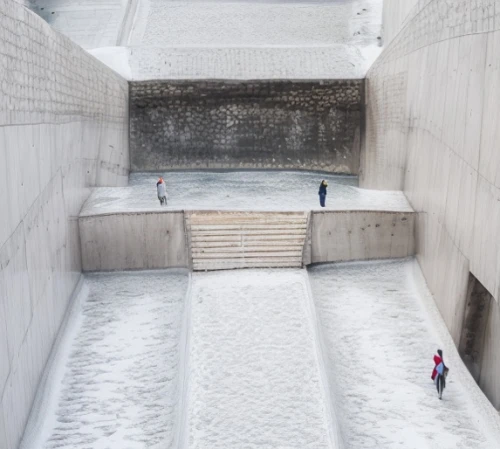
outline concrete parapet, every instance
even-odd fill
[[[305,264],[314,263],[391,258],[405,257],[414,255],[414,236],[415,214],[411,212],[361,211],[338,211],[318,212],[314,211],[311,216],[310,235],[306,244],[310,245],[310,250],[306,251],[308,260],[304,260]]]
[[[219,259],[228,256],[228,251],[239,251],[238,257],[243,258],[245,250],[250,251],[250,257],[256,256],[252,253],[266,251],[270,252],[283,251],[288,258],[289,247],[276,249],[278,235],[286,245],[295,245],[294,239],[301,242],[301,247],[296,250],[299,255],[298,266],[302,252],[302,264],[307,265],[312,263],[406,257],[414,254],[414,212],[352,211],[309,212],[307,236],[304,244],[305,220],[299,230],[285,231],[282,227],[292,227],[297,225],[271,223],[268,230],[262,212],[247,211],[243,214],[253,223],[253,234],[248,236],[247,249],[239,240],[234,248],[234,239],[242,239],[241,225],[232,224],[233,229],[228,231],[226,223],[222,232],[218,223],[210,232],[217,235],[217,248],[226,245],[224,249],[219,248],[212,266],[205,259],[213,253],[213,243],[207,246],[206,230],[203,239],[206,255],[202,268],[199,261],[194,269],[223,269]],[[199,224],[194,231],[189,223],[194,211],[156,211],[158,212],[119,213],[81,216],[79,221],[82,250],[83,270],[88,271],[125,270],[179,267],[193,267],[192,254],[193,237],[192,232],[199,233]],[[200,257],[200,237],[197,233],[194,253]],[[287,216],[286,212],[266,212],[266,216]],[[287,266],[280,257],[273,266]],[[230,233],[225,243],[220,240]],[[244,232],[248,233],[249,225],[245,225]],[[231,211],[225,211],[223,215],[231,215]],[[259,245],[252,245],[256,237]],[[269,266],[265,260],[260,266]],[[234,212],[240,217],[243,212]],[[292,216],[299,214],[293,211]]]
[[[80,217],[79,222],[82,251],[82,263],[84,271],[131,270],[138,269],[152,269],[176,267],[188,267],[189,262],[184,225],[184,213],[180,211],[164,213],[128,213]]]

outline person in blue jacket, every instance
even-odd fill
[[[319,193],[319,198],[321,207],[325,207],[326,198],[327,192],[327,188],[328,184],[326,180],[322,180],[322,181],[320,185],[318,195]]]

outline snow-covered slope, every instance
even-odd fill
[[[60,32],[67,35],[126,78],[134,80],[157,79],[198,79],[202,78],[233,79],[289,79],[362,78],[379,52],[383,0],[301,0],[297,1],[275,0],[196,1],[162,0],[110,0],[104,3],[93,0],[84,4],[77,0],[35,0],[34,9]]]

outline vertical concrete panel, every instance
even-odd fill
[[[391,114],[384,105],[393,100],[384,86],[391,81],[390,74],[397,70],[407,79],[407,106],[401,121],[408,136],[406,142],[406,163],[403,182],[406,195],[418,215],[416,222],[416,244],[418,260],[441,313],[455,341],[459,342],[469,271],[498,299],[500,295],[500,250],[497,236],[500,228],[500,155],[498,151],[500,104],[497,100],[500,83],[499,71],[500,23],[496,2],[489,0],[478,2],[449,2],[445,0],[421,0],[410,3],[387,0],[384,16],[392,40],[367,74],[367,142],[370,146],[363,146],[361,160],[377,160],[378,164],[365,164],[360,181],[363,187],[392,189],[401,182],[401,177],[393,172],[393,167],[402,150],[386,143],[386,122]],[[489,376],[500,375],[500,368],[492,363],[486,370]],[[495,387],[485,387],[485,392],[495,401]],[[499,347],[490,343],[488,351],[498,353]]]
[[[489,182],[500,188],[500,155],[498,151],[498,145],[500,141],[500,109],[498,105],[498,99],[500,95],[500,59],[498,56],[500,53],[500,31],[496,31],[488,34],[488,48],[486,61],[485,65],[486,69],[484,84],[485,88],[481,93],[484,98],[483,115],[481,137],[481,146],[480,150],[479,171]]]
[[[5,386],[8,376],[9,376],[11,363],[10,362],[8,343],[7,323],[6,306],[6,297],[0,292],[0,395],[1,395]],[[2,423],[0,419],[0,432]],[[0,276],[0,280],[2,280],[1,274]],[[0,442],[1,440],[1,432],[0,434]]]
[[[0,0],[0,45],[1,49],[0,94],[0,206],[2,213],[0,224],[0,339],[0,375],[1,401],[0,438],[6,437],[0,446],[10,449],[18,446],[42,370],[47,359],[70,297],[81,271],[78,225],[75,219],[91,187],[99,183],[125,183],[128,175],[128,85],[124,80],[64,37],[56,34],[44,21],[14,1]],[[111,146],[120,149],[113,153]]]
[[[481,371],[479,384],[482,389],[495,407],[500,410],[500,376],[497,375],[500,371],[500,307],[498,301],[491,301],[489,318],[486,330],[485,341],[485,345],[483,349]]]
[[[351,212],[313,212],[311,228],[311,263],[387,258],[396,257],[406,257],[414,254],[414,213],[366,212]]]
[[[11,367],[14,366],[14,362],[17,358],[18,352],[30,323],[32,312],[32,302],[30,292],[30,285],[27,266],[24,228],[20,225],[16,230],[12,236],[2,248],[0,252],[0,296],[5,315],[8,318],[5,323],[8,337],[8,354]]]
[[[477,185],[475,213],[474,216],[473,249],[471,256],[471,271],[482,284],[491,292],[497,292],[498,286],[498,281],[497,277],[500,254],[500,244],[498,238],[492,238],[492,236],[497,236],[500,228],[500,190],[491,185],[483,178],[479,176]]]

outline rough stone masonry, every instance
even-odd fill
[[[309,169],[357,175],[359,167],[360,132],[364,84],[363,80],[332,80],[328,81],[246,81],[242,82],[216,81],[150,81],[130,83],[130,145],[132,169],[136,171],[155,171],[174,169],[227,168]]]

